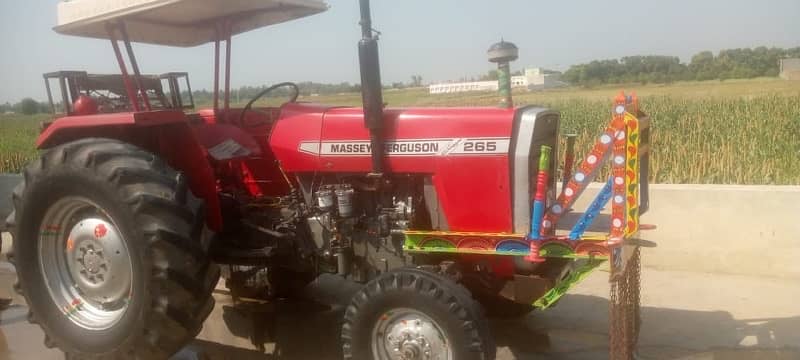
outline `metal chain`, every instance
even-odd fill
[[[609,332],[610,360],[625,360],[634,359],[641,322],[640,311],[640,293],[641,265],[639,248],[636,247],[623,273],[618,275],[611,283],[610,295],[609,324]]]

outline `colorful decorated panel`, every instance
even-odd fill
[[[404,231],[405,237],[404,250],[408,252],[427,253],[455,253],[518,256],[525,256],[529,254],[530,244],[525,235],[521,234],[491,233],[427,231]],[[539,245],[540,256],[548,257],[587,258],[607,259],[610,255],[610,251],[606,244],[606,236],[586,237],[576,240],[570,240],[566,235],[540,238]]]
[[[638,151],[639,147],[639,122],[637,118],[629,113],[626,113],[625,117],[626,129],[628,134],[626,151],[627,157],[625,174],[626,180],[627,222],[625,232],[625,237],[631,237],[638,231],[639,219],[638,213],[639,195],[639,155]]]

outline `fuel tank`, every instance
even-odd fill
[[[388,174],[424,174],[435,195],[439,207],[446,219],[441,226],[441,230],[460,231],[513,232],[515,228],[512,216],[512,180],[513,134],[517,109],[471,108],[389,108],[384,110],[385,130],[385,164]],[[354,107],[336,107],[297,103],[284,105],[279,121],[275,123],[269,142],[273,152],[287,173],[367,173],[371,171],[369,131],[364,127],[363,109]],[[526,179],[524,197],[529,201],[528,184]]]

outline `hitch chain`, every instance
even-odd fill
[[[623,273],[611,281],[610,293],[609,326],[609,355],[611,360],[627,360],[636,358],[636,349],[641,322],[640,311],[640,273],[641,269],[640,254],[640,249],[636,247]]]

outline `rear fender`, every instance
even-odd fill
[[[103,114],[84,116],[74,116],[59,118],[46,127],[37,140],[37,148],[45,149],[80,139],[94,137],[115,139],[138,146],[162,157],[168,164],[188,177],[190,187],[194,195],[205,200],[206,222],[211,230],[220,232],[223,225],[219,200],[216,189],[216,178],[207,158],[207,152],[198,141],[184,113],[179,111],[153,111],[151,112]]]

